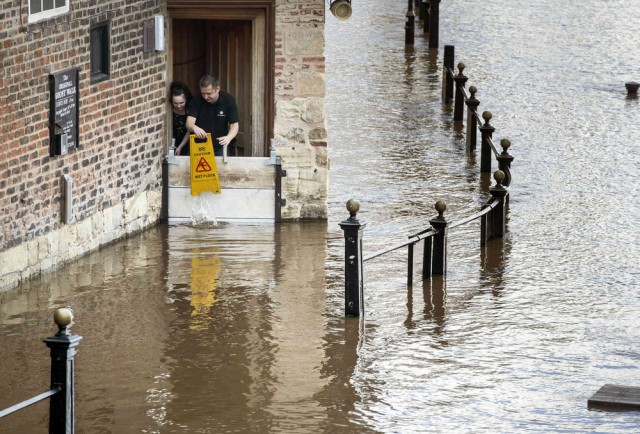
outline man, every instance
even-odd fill
[[[211,132],[214,148],[214,155],[223,156],[223,147],[228,146],[227,155],[234,156],[236,136],[239,130],[239,123],[237,105],[232,95],[220,90],[219,81],[210,75],[205,75],[200,80],[200,95],[193,98],[188,108],[187,115],[186,128],[200,139],[206,139],[206,134]]]

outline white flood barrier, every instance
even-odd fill
[[[197,196],[191,196],[190,179],[190,158],[185,156],[172,157],[163,164],[163,217],[170,223],[232,222],[265,223],[280,221],[280,210],[283,203],[281,199],[281,178],[283,174],[279,157],[266,158],[256,157],[227,157],[225,162],[222,157],[215,157],[221,189],[220,195],[205,191]]]

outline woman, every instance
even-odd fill
[[[183,82],[175,81],[170,84],[170,100],[172,105],[173,117],[173,137],[176,148],[175,155],[190,155],[189,138],[186,127],[187,109],[189,103],[191,99],[191,94],[187,86]]]

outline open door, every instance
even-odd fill
[[[237,102],[240,128],[236,144],[238,156],[250,156],[254,154],[252,145],[255,140],[252,136],[252,87],[252,22],[245,20],[230,21],[210,20],[176,19],[172,22],[173,56],[173,80],[178,80],[187,84],[194,95],[199,93],[199,78],[206,74],[211,74],[220,80],[221,89],[233,95]]]
[[[238,155],[260,157],[269,155],[269,139],[273,137],[274,97],[275,27],[275,3],[271,0],[223,0],[199,1],[196,7],[192,1],[178,0],[168,0],[167,5],[169,26],[167,75],[169,81],[178,80],[185,82],[194,94],[199,92],[198,81],[203,74],[212,74],[221,80],[221,89],[233,95],[238,103],[240,131],[237,138]]]

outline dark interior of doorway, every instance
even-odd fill
[[[240,128],[236,143],[238,156],[250,156],[252,147],[251,129],[252,73],[252,32],[251,20],[172,19],[173,75],[172,80],[178,80],[186,84],[194,95],[199,93],[199,80],[202,75],[211,74],[220,80],[220,88],[235,97],[238,107]]]

